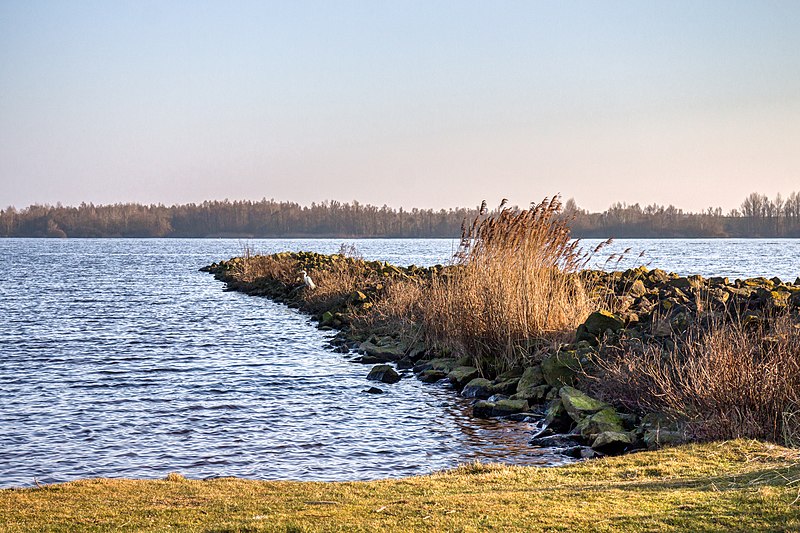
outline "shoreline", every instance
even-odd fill
[[[743,279],[688,277],[644,267],[614,272],[584,270],[577,274],[610,289],[608,297],[617,301],[615,312],[596,310],[575,330],[572,341],[540,349],[536,360],[496,374],[474,367],[468,358],[440,351],[421,342],[411,343],[382,327],[365,330],[351,325],[381,299],[384,287],[373,279],[424,281],[437,276],[448,276],[454,267],[438,265],[430,267],[402,267],[383,262],[349,258],[339,254],[324,255],[311,252],[284,252],[268,256],[271,260],[290,261],[300,269],[317,272],[352,260],[364,265],[368,275],[360,286],[334,303],[321,307],[312,303],[313,289],[305,288],[300,280],[267,276],[245,281],[239,272],[248,258],[235,258],[201,268],[225,284],[225,290],[266,297],[312,316],[319,328],[338,331],[329,346],[336,352],[353,356],[349,361],[371,366],[366,376],[375,394],[411,373],[424,383],[447,383],[457,394],[473,400],[473,417],[502,418],[539,423],[539,431],[530,439],[533,446],[558,449],[566,457],[585,459],[695,441],[684,423],[662,413],[632,413],[615,404],[614,398],[596,398],[587,368],[608,349],[622,343],[654,343],[667,349],[685,340],[689,326],[702,312],[694,298],[704,297],[707,310],[734,310],[741,319],[759,325],[777,310],[800,311],[800,277],[793,282],[762,278]]]

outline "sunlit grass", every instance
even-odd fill
[[[159,481],[113,480],[87,480],[40,488],[0,491],[0,531],[138,530],[293,531],[397,531],[420,530],[443,531],[661,531],[678,530],[707,531],[800,530],[800,468],[796,451],[753,441],[736,441],[677,447],[553,468],[495,466],[475,464],[428,476],[367,482],[327,483],[250,481],[232,478],[200,481],[173,476]]]

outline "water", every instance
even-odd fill
[[[552,453],[528,448],[528,424],[474,420],[469,416],[469,404],[441,385],[425,385],[413,378],[383,387],[386,395],[366,395],[368,367],[347,362],[347,357],[324,348],[331,334],[318,331],[307,317],[269,300],[223,291],[223,284],[197,268],[242,252],[242,242],[221,240],[0,240],[0,304],[4,314],[0,326],[0,488],[94,477],[160,478],[173,470],[194,478],[231,475],[261,479],[347,480],[416,475],[478,459],[540,464],[562,461]],[[450,246],[439,241],[404,243],[389,241],[383,245],[386,259],[419,262],[437,262]],[[249,242],[259,250],[308,249],[335,252],[340,243],[329,241]]]
[[[354,243],[365,258],[403,264],[429,265],[448,261],[458,243],[451,240],[8,240],[0,240],[0,305],[4,314],[0,326],[0,488],[94,477],[159,478],[174,470],[192,478],[235,476],[258,479],[357,480],[420,474],[478,459],[523,464],[554,464],[564,460],[550,451],[527,447],[529,424],[471,419],[468,403],[442,385],[425,385],[412,378],[384,386],[385,395],[365,395],[367,367],[347,362],[347,357],[324,348],[330,334],[318,331],[307,317],[268,300],[222,291],[222,284],[196,269],[214,261],[241,254],[245,247],[264,253],[286,250],[337,251],[342,243]],[[800,240],[693,241],[619,241],[604,254],[632,247],[620,267],[644,263],[687,274],[780,277],[791,281],[799,274]]]

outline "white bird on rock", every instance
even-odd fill
[[[317,287],[316,286],[312,279],[310,278],[305,270],[304,269],[301,273],[303,281],[306,286],[311,289],[315,289]]]

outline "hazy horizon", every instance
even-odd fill
[[[504,196],[520,206],[558,193],[590,211],[603,211],[615,202],[670,205],[695,213],[708,207],[737,208],[750,192],[785,195],[800,188],[800,6],[793,1],[607,2],[328,2],[71,2],[9,0],[0,4],[0,207],[37,204],[199,203],[205,200],[273,198],[307,205],[325,200],[435,209],[474,206],[484,199],[495,206]]]

